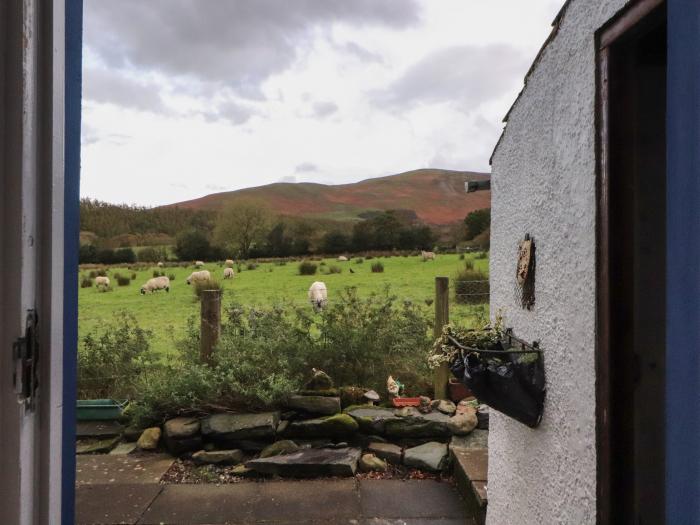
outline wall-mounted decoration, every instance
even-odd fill
[[[524,238],[520,243],[518,249],[518,257],[516,271],[516,292],[522,308],[530,310],[534,307],[535,301],[535,282],[536,252],[534,239],[527,233]]]

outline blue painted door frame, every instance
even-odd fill
[[[700,270],[700,0],[668,0],[667,148],[667,270],[666,432],[666,500],[668,525],[700,523]]]
[[[700,0],[668,0],[668,31],[667,176],[668,222],[667,241],[667,391],[666,395],[667,461],[666,497],[668,524],[700,523],[700,375]],[[77,346],[77,274],[79,235],[79,194],[82,52],[82,0],[66,0],[65,215],[64,381],[63,428],[63,487],[62,524],[74,524],[76,358]]]

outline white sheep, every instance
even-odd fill
[[[348,261],[348,257],[342,255],[340,256],[339,256],[337,260],[340,262],[346,262]]]
[[[223,276],[224,279],[233,279],[235,274],[233,269],[229,267],[228,267],[224,269]]]
[[[434,260],[436,259],[436,254],[433,252],[421,251],[421,256],[423,261]]]
[[[211,276],[209,270],[203,270],[201,271],[192,272],[188,278],[187,277],[186,282],[189,286],[193,282],[197,283],[198,282],[205,282],[211,280]]]
[[[162,262],[158,262],[157,265],[157,267],[162,268],[164,267],[164,263]]]
[[[202,261],[195,261],[194,266],[199,269],[200,268],[204,266],[204,262]]]
[[[102,287],[107,288],[109,288],[110,284],[110,280],[108,277],[104,276],[97,276],[95,279],[95,284],[98,289]]]
[[[234,262],[232,259],[227,259],[225,262],[225,266],[229,267],[229,268],[233,267],[235,263]]]
[[[326,283],[322,282],[317,282],[319,281],[313,283],[309,289],[308,293],[308,297],[311,304],[316,311],[322,310],[326,305],[328,300]]]
[[[160,276],[149,279],[141,288],[140,293],[144,296],[147,292],[152,293],[159,290],[164,290],[169,293],[170,285],[170,279],[166,276]]]

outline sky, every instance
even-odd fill
[[[488,160],[503,127],[502,119],[522,87],[523,78],[549,31],[562,0],[121,0],[85,0],[81,195],[111,202],[155,206],[199,197],[207,194],[278,182],[311,182],[341,184],[423,168],[437,168],[489,172]]]

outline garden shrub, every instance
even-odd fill
[[[328,267],[328,273],[331,274],[338,274],[342,273],[342,268],[336,265],[332,265]]]
[[[372,273],[383,273],[384,271],[384,267],[383,263],[379,262],[377,262],[372,264],[371,269]]]
[[[308,261],[304,261],[299,264],[298,270],[300,275],[315,275],[318,269],[317,265]]]
[[[131,284],[131,279],[129,275],[124,276],[117,274],[115,276],[118,286],[127,286]]]
[[[174,281],[176,277],[177,276],[173,273],[170,273],[168,276],[168,277],[170,281]]]
[[[98,272],[95,270],[91,270],[88,275],[89,275],[89,278],[92,279],[96,278],[98,276]]]
[[[152,274],[154,278],[163,276],[165,275],[164,271],[156,269],[154,269]]]
[[[361,257],[354,260],[355,264],[360,264],[364,263],[364,258]]]
[[[92,287],[93,283],[93,280],[88,276],[82,276],[80,282],[80,287],[83,288],[88,288]]]

